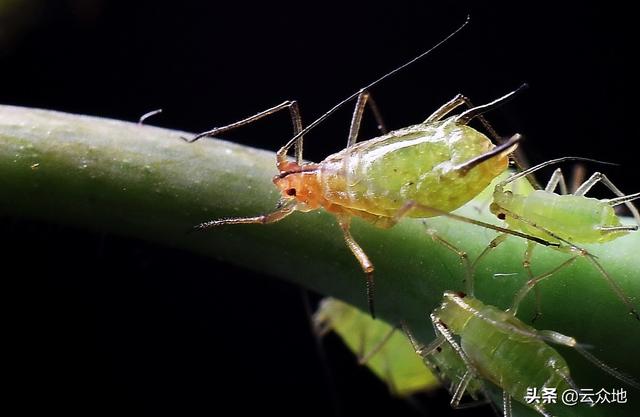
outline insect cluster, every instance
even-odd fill
[[[370,84],[341,102],[307,127],[303,128],[297,102],[288,101],[233,124],[213,129],[186,140],[191,143],[203,137],[217,135],[283,110],[289,110],[295,135],[276,153],[276,164],[279,174],[272,180],[282,196],[274,212],[252,217],[229,218],[207,221],[195,227],[200,230],[235,224],[267,224],[280,221],[293,213],[323,209],[336,217],[347,246],[359,263],[366,279],[366,295],[371,317],[375,317],[374,264],[350,232],[352,217],[358,217],[378,227],[390,228],[404,217],[423,218],[443,216],[500,232],[472,263],[466,253],[431,230],[433,239],[460,256],[466,266],[465,292],[446,292],[440,305],[429,315],[437,338],[426,347],[417,342],[406,324],[398,323],[425,362],[451,390],[453,407],[459,407],[466,392],[474,402],[492,402],[487,383],[495,385],[503,391],[502,414],[511,416],[511,399],[529,406],[544,417],[553,415],[543,404],[525,402],[527,388],[566,390],[578,388],[571,378],[569,366],[551,343],[573,348],[601,369],[636,388],[637,383],[597,359],[573,338],[553,331],[537,330],[516,317],[519,305],[539,283],[581,259],[593,266],[634,319],[640,320],[640,316],[633,302],[595,256],[581,246],[593,243],[605,244],[638,229],[640,214],[630,201],[640,197],[640,193],[625,195],[603,174],[597,172],[570,194],[561,170],[555,171],[545,188],[519,194],[510,187],[514,182],[550,165],[577,158],[567,157],[549,161],[519,172],[497,183],[493,190],[490,210],[504,225],[497,226],[451,213],[475,198],[506,170],[522,137],[516,133],[505,139],[498,135],[483,115],[513,97],[518,89],[484,105],[474,106],[465,96],[457,95],[421,123],[388,132],[369,90],[374,85],[427,54],[430,50]],[[515,295],[507,312],[474,299],[474,274],[476,266],[509,236],[525,239],[528,244],[522,262],[529,279]],[[352,98],[356,100],[346,147],[317,164],[303,161],[303,136]],[[568,258],[552,270],[536,276],[531,267],[533,252],[539,244],[567,254]],[[371,110],[382,133],[379,137],[358,142],[360,123],[367,107]],[[586,194],[596,183],[602,183],[616,195],[610,199],[587,198]],[[326,306],[317,319],[325,328],[336,328],[339,320]],[[636,225],[623,224],[613,209],[625,204],[635,217]],[[474,120],[480,122],[487,134],[469,125]],[[290,148],[294,148],[295,160],[287,158]],[[540,299],[537,295],[536,312],[540,313]],[[435,47],[458,32],[461,27]],[[384,347],[379,346],[369,357]]]

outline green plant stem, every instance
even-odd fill
[[[364,276],[348,249],[332,216],[324,212],[296,213],[278,224],[230,226],[205,232],[187,233],[195,224],[214,218],[261,214],[273,209],[278,197],[270,178],[276,173],[273,153],[216,140],[203,140],[191,145],[179,139],[184,133],[124,122],[31,109],[0,106],[0,211],[6,215],[34,218],[126,235],[187,249],[268,273],[366,308]],[[409,219],[389,230],[377,229],[356,219],[353,232],[376,266],[376,307],[379,317],[392,323],[405,319],[421,341],[428,342],[433,336],[427,316],[440,300],[444,290],[463,290],[463,270],[457,256],[432,241],[420,220]],[[640,374],[637,348],[640,344],[640,323],[633,319],[588,261],[582,259],[540,285],[543,315],[535,324],[537,328],[552,329],[575,337],[579,341],[594,347],[591,352],[613,366],[637,378]],[[476,297],[505,309],[526,277],[521,264],[525,241],[511,237],[482,262],[476,272]],[[639,304],[640,284],[640,233],[633,233],[608,244],[588,246],[619,285]],[[445,218],[432,218],[426,223],[443,237],[468,252],[473,259],[496,234],[488,230]],[[560,349],[571,364],[573,374],[582,387],[598,389],[622,386],[570,351]],[[538,247],[532,263],[535,272],[545,272],[567,259],[568,255]],[[630,415],[640,409],[640,395],[629,388],[628,406],[614,405],[617,416]],[[478,213],[486,198],[466,207],[462,214],[492,220]],[[527,321],[534,315],[530,295],[518,315]],[[599,406],[579,415],[605,415]],[[514,274],[494,277],[493,273]]]

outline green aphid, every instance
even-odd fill
[[[455,385],[451,405],[458,407],[463,394],[467,392],[473,397],[486,392],[485,382],[489,382],[501,389],[503,393],[503,416],[511,417],[511,401],[515,400],[536,411],[542,416],[551,417],[551,413],[542,402],[528,401],[528,395],[534,390],[541,393],[552,389],[559,397],[567,390],[580,390],[571,378],[568,362],[549,343],[563,345],[574,349],[599,368],[636,389],[640,389],[640,384],[603,363],[588,352],[571,337],[552,331],[535,329],[525,324],[511,314],[460,293],[446,292],[441,304],[430,316],[437,335],[436,339],[426,347],[419,347],[415,350],[429,362],[433,362],[434,352],[446,352],[446,356],[440,356],[440,369]]]
[[[461,30],[463,25],[434,47],[364,87],[339,103],[303,130],[297,101],[288,101],[229,125],[212,129],[185,140],[193,142],[203,137],[216,135],[253,122],[284,109],[289,110],[295,135],[276,153],[276,166],[279,173],[272,180],[282,195],[274,212],[257,216],[219,219],[205,222],[195,227],[197,231],[230,224],[266,224],[278,222],[296,211],[305,212],[322,209],[334,215],[339,223],[346,244],[358,261],[366,277],[367,298],[370,312],[374,316],[373,278],[374,266],[365,252],[351,235],[350,228],[352,217],[359,217],[379,227],[386,228],[393,226],[400,219],[397,214],[409,199],[432,209],[417,209],[405,215],[420,218],[438,216],[440,211],[450,212],[470,201],[488,186],[492,180],[509,168],[509,155],[515,151],[521,138],[517,133],[504,142],[481,115],[497,107],[515,95],[519,89],[484,105],[474,107],[466,97],[458,95],[438,109],[422,123],[387,133],[379,112],[368,90],[375,85],[426,55]],[[303,160],[303,136],[343,105],[357,98],[345,149],[328,157],[319,163],[310,163]],[[372,109],[382,136],[357,143],[361,121],[367,104]],[[474,119],[479,120],[491,136],[502,144],[496,145],[484,134],[468,125]],[[293,146],[295,150],[295,161],[289,160],[287,153]],[[449,116],[451,112],[462,107],[468,108],[460,114]]]
[[[604,244],[638,230],[640,223],[640,214],[631,202],[640,197],[640,193],[625,195],[602,173],[596,172],[571,194],[567,194],[567,187],[561,170],[557,168],[544,190],[525,187],[526,191],[519,192],[508,188],[517,181],[546,166],[569,160],[593,160],[577,157],[564,157],[545,162],[511,176],[497,183],[493,190],[490,211],[507,224],[503,227],[492,225],[452,213],[437,211],[441,215],[501,232],[472,263],[466,253],[439,236],[435,231],[427,229],[428,233],[439,243],[458,255],[466,266],[466,291],[473,294],[474,270],[480,261],[511,235],[528,239],[523,264],[529,279],[516,294],[509,310],[512,315],[516,314],[520,304],[532,289],[537,289],[537,284],[572,264],[581,257],[592,264],[633,317],[640,320],[640,315],[630,299],[592,253],[577,245],[588,244]],[[574,256],[549,271],[535,275],[531,268],[531,260],[537,243]],[[614,199],[597,199],[585,195],[596,183],[602,183],[617,195]],[[623,224],[614,211],[615,206],[626,204],[635,219],[636,225]],[[426,210],[430,208],[416,201],[408,201],[401,212],[410,213],[415,210]],[[536,299],[536,317],[540,312],[539,295]],[[562,194],[554,193],[559,186]]]
[[[359,362],[365,365],[388,386],[391,393],[400,397],[405,397],[415,393],[436,388],[438,384],[436,377],[425,371],[420,358],[416,356],[412,346],[404,335],[394,327],[383,321],[372,319],[369,315],[346,303],[334,298],[324,298],[321,303],[318,310],[312,317],[317,334],[322,336],[331,331],[335,332],[358,358]]]
[[[559,168],[555,171],[545,188],[525,194],[518,194],[504,188],[511,183],[544,167],[568,160],[580,160],[585,158],[566,157],[548,161],[511,176],[497,185],[494,190],[492,203],[489,210],[500,219],[504,220],[511,230],[516,230],[537,237],[555,245],[555,249],[576,255],[553,270],[535,277],[530,268],[535,243],[529,240],[523,263],[529,275],[530,279],[516,295],[511,310],[515,315],[520,303],[531,289],[541,281],[551,276],[557,271],[570,265],[579,257],[587,259],[597,270],[634,317],[640,321],[640,315],[629,298],[593,255],[577,245],[597,243],[605,244],[637,230],[640,225],[640,214],[631,201],[640,198],[640,193],[625,195],[602,173],[596,172],[572,193],[568,194],[563,174]],[[617,197],[610,199],[599,199],[587,197],[586,193],[597,183],[601,183],[611,190]],[[623,225],[613,209],[622,204],[626,205],[635,218],[636,225]],[[489,250],[494,248],[504,240],[505,235],[499,235],[490,245]],[[558,185],[562,194],[554,193]]]

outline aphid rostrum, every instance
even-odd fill
[[[489,185],[494,178],[507,169],[510,155],[516,148],[521,138],[517,133],[497,147],[487,136],[467,124],[477,117],[496,140],[501,140],[481,115],[498,106],[513,96],[517,90],[482,106],[473,107],[466,97],[459,95],[438,109],[422,123],[388,133],[356,144],[364,108],[369,105],[380,126],[384,126],[368,89],[428,54],[465,27],[465,23],[432,48],[366,86],[339,103],[303,130],[297,102],[288,101],[238,122],[201,133],[186,141],[191,142],[206,136],[212,136],[249,123],[284,109],[289,109],[295,134],[276,154],[276,163],[279,174],[272,180],[281,193],[281,200],[274,212],[253,217],[227,218],[204,222],[195,228],[202,229],[233,224],[265,224],[279,221],[296,211],[305,212],[322,208],[335,216],[342,230],[345,242],[360,264],[367,278],[367,298],[370,311],[374,317],[373,288],[373,264],[350,233],[351,218],[357,216],[379,227],[388,228],[397,222],[396,214],[408,199],[448,213],[468,202]],[[346,148],[318,163],[305,163],[302,157],[303,136],[344,104],[357,98],[350,128]],[[438,215],[433,210],[412,210],[410,217],[428,217]],[[465,105],[468,109],[457,115],[446,117],[450,112]],[[290,161],[286,155],[291,147],[295,147],[295,161]]]
[[[565,390],[578,388],[571,378],[569,366],[565,360],[549,343],[566,346],[574,349],[600,369],[639,390],[640,385],[634,380],[622,374],[593,356],[573,338],[553,331],[535,329],[508,313],[462,293],[445,292],[441,305],[430,315],[437,337],[429,346],[420,346],[405,326],[407,333],[419,354],[428,360],[439,349],[446,345],[456,353],[458,359],[446,359],[447,366],[439,369],[455,373],[448,377],[460,380],[453,390],[455,394],[451,405],[458,406],[461,396],[472,386],[472,394],[485,391],[484,383],[488,380],[503,391],[504,417],[511,417],[511,399],[535,410],[541,415],[547,417],[553,416],[544,404],[526,401],[527,390],[535,388],[539,393],[546,389],[555,389],[559,397]],[[465,369],[462,378],[458,378],[461,362]]]

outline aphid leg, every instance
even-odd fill
[[[480,389],[484,398],[484,399],[468,401],[464,403],[461,402],[470,382],[475,378],[474,374],[470,371],[468,369],[457,384],[452,384],[450,390],[453,394],[450,403],[451,407],[458,410],[470,408],[489,403],[497,416],[499,412],[491,399],[490,394],[486,389],[483,382],[481,380],[477,380],[481,387]]]
[[[295,203],[285,204],[280,208],[274,212],[263,215],[252,217],[226,218],[204,222],[194,227],[195,230],[203,230],[224,225],[239,224],[266,224],[278,222],[291,214],[295,211]]]
[[[554,417],[553,415],[549,413],[543,405],[539,404],[532,404],[533,408],[540,414],[545,417]]]
[[[551,237],[563,243],[565,245],[557,245],[553,248],[564,253],[569,253],[583,257],[590,261],[600,273],[602,277],[609,285],[615,294],[629,310],[630,314],[640,321],[640,315],[631,302],[629,298],[624,292],[600,264],[592,254],[569,241],[561,237],[547,229],[536,224],[500,206],[495,208],[505,216],[509,216],[530,226],[535,228]],[[516,176],[526,175],[526,171],[516,174]],[[536,242],[536,239],[528,239]]]
[[[466,96],[459,94],[440,107],[423,122],[426,124],[438,121],[445,117],[450,112],[463,105],[469,110],[476,108]],[[504,138],[500,136],[488,121],[481,113],[475,116],[480,122],[493,140],[497,143],[500,144],[505,142]],[[520,169],[526,165],[526,159],[519,149],[517,149],[511,156],[516,165]],[[516,92],[520,90],[519,88]]]
[[[509,235],[506,233],[502,233],[492,240],[483,251],[474,261],[472,265],[472,271],[476,271],[475,270],[479,262],[493,250],[508,238]]]
[[[349,131],[348,139],[346,148],[350,147],[356,143],[359,132],[362,119],[366,105],[368,104],[375,118],[379,130],[384,134],[386,134],[387,130],[378,107],[371,95],[371,93],[366,90],[361,90],[358,96],[355,108],[353,113]]]
[[[465,111],[456,117],[456,122],[462,124],[466,125],[473,119],[480,116],[485,113],[494,109],[502,105],[524,89],[528,86],[524,84],[514,90],[501,97],[483,105],[477,106],[469,109]]]
[[[625,305],[629,310],[630,314],[640,321],[640,315],[633,305],[629,298],[619,286],[611,277],[601,265],[595,258],[594,256],[588,253],[584,253],[583,256],[591,262],[596,268],[600,273],[604,280],[608,283],[612,290],[616,295]]]
[[[473,379],[474,375],[467,370],[460,381],[456,386],[453,391],[452,398],[450,402],[451,407],[455,409],[466,408],[467,406],[466,404],[461,406],[461,400],[464,395],[471,380]]]
[[[511,307],[507,310],[511,315],[516,316],[520,304],[532,288],[537,288],[537,284],[544,279],[549,277],[565,267],[569,266],[576,260],[579,255],[575,255],[555,268],[536,277],[530,278],[521,288],[516,294]],[[536,314],[533,320],[537,319],[540,313],[539,308],[539,294],[536,292]],[[531,273],[530,268],[526,268],[530,275]]]
[[[461,94],[457,94],[454,98],[444,104],[440,107],[426,119],[423,123],[428,124],[436,122],[443,118],[449,113],[462,105],[466,105],[468,108],[472,108],[473,106],[467,97]],[[493,131],[492,127],[490,131]]]
[[[438,336],[438,332],[434,325],[434,330],[436,333],[437,338],[427,346],[425,346],[416,340],[412,332],[408,326],[405,321],[401,321],[400,326],[407,337],[413,348],[416,353],[423,358],[424,358],[430,354],[443,344],[446,340],[442,336]]]
[[[436,340],[443,338],[453,349],[458,355],[465,365],[467,370],[460,382],[455,389],[453,397],[450,404],[454,408],[459,408],[461,399],[470,381],[475,378],[478,378],[478,372],[469,359],[461,347],[453,337],[444,323],[435,315],[431,313],[430,317],[436,331],[436,333],[441,335]],[[486,397],[486,391],[483,389],[483,393]],[[488,400],[490,397],[487,396]]]
[[[430,317],[432,322],[434,326],[437,331],[444,339],[454,350],[460,357],[464,363],[472,377],[477,377],[478,373],[466,354],[458,343],[456,342],[451,333],[443,322],[435,314],[431,314]]]
[[[640,193],[636,193],[628,195],[611,199],[608,200],[608,204],[612,207],[617,207],[618,205],[625,204],[630,210],[633,214],[636,221],[635,227],[630,226],[626,226],[627,231],[634,231],[640,229],[640,217],[636,217],[637,211],[635,206],[630,202],[639,198],[640,198]],[[615,229],[612,231],[616,231],[615,228],[603,228],[604,231]],[[620,227],[619,230],[624,230],[625,227]]]
[[[370,359],[378,353],[391,338],[395,333],[399,326],[395,326],[389,330],[377,344],[368,352],[364,353],[364,342],[363,347],[359,353],[358,358],[358,364],[362,365],[366,364]]]
[[[571,388],[577,391],[581,390],[580,389],[570,376],[569,373],[561,371],[562,370],[557,370],[558,373]]]
[[[500,413],[493,401],[491,399],[489,391],[483,385],[479,379],[478,382],[481,385],[480,390],[484,398],[482,399],[475,399],[469,400],[463,403],[459,402],[455,408],[459,410],[464,409],[471,408],[487,404],[489,404],[494,412],[495,415],[499,415]],[[457,387],[452,385],[449,389],[450,392],[455,392]]]
[[[640,385],[637,381],[630,377],[616,370],[599,359],[597,358],[585,349],[579,345],[577,345],[573,348],[584,357],[599,368],[605,372],[619,380],[624,382],[629,385],[638,390],[640,390]]]
[[[464,251],[459,250],[457,247],[438,235],[436,231],[427,227],[425,223],[426,229],[426,233],[429,234],[432,240],[440,244],[455,254],[459,257],[465,269],[465,276],[464,283],[466,288],[465,292],[470,295],[474,295],[474,290],[473,267],[469,259],[468,254]]]
[[[612,165],[612,164],[588,158],[576,157],[562,157],[547,161],[546,161],[537,165],[512,175],[500,182],[495,187],[496,191],[502,191],[506,185],[517,180],[518,179],[526,176],[529,178],[531,174],[547,166],[567,161],[586,161],[597,162],[603,164],[607,164]]]
[[[527,273],[529,280],[528,282],[533,282],[533,286],[535,298],[535,311],[533,319],[532,317],[532,322],[535,322],[541,315],[541,307],[540,292],[539,288],[536,284],[535,277],[531,268],[531,261],[533,256],[533,252],[535,248],[535,243],[527,240],[527,247],[525,251],[523,262],[523,266]]]
[[[610,200],[610,204],[614,201],[613,205],[621,204],[625,204],[632,214],[638,225],[640,225],[640,214],[635,206],[630,201],[640,195],[635,195],[627,196],[610,181],[607,176],[599,172],[596,172],[575,191],[574,195],[582,196],[586,194],[596,183],[600,182],[612,191],[617,196],[621,198],[621,200],[615,199]]]
[[[379,130],[382,134],[386,134],[388,131],[378,107],[370,92],[363,89],[358,95],[358,100],[355,108],[353,111],[353,115],[351,118],[351,125],[349,125],[349,135],[347,141],[347,148],[355,144],[358,140],[358,134],[360,131],[360,125],[364,111],[365,106],[369,105],[370,108]]]
[[[440,107],[423,122],[426,124],[435,122],[440,120],[446,116],[449,113],[462,105],[470,109],[475,107],[469,99],[469,98],[461,94],[458,94],[452,99]],[[502,137],[498,135],[493,127],[486,119],[483,115],[478,115],[478,119],[489,134],[496,142],[501,143],[504,141]]]
[[[432,321],[437,338],[426,347],[416,340],[409,328],[404,321],[400,321],[400,326],[410,342],[415,352],[426,361],[429,361],[428,357],[436,352],[447,341],[439,332],[436,322]],[[491,399],[490,394],[487,390],[482,381],[478,380],[482,394],[485,399],[477,399],[472,395],[473,400],[462,404],[458,401],[457,409],[472,407],[489,403],[497,415],[499,413]],[[463,395],[469,382],[464,382],[464,376],[460,382],[450,381],[451,385],[447,388],[449,392],[454,393],[460,391]],[[468,371],[465,375],[469,374],[473,380],[473,372]],[[464,386],[464,389],[460,389]]]
[[[350,233],[350,225],[351,221],[350,217],[343,216],[338,218],[339,223],[343,233],[345,242],[360,264],[366,276],[366,287],[368,307],[372,318],[375,318],[374,299],[375,286],[373,274],[374,270],[374,266],[364,251],[355,240]]]
[[[503,398],[503,417],[511,417],[512,415],[512,409],[511,398],[510,394],[503,390],[502,394]]]
[[[545,188],[545,191],[550,192],[554,192],[558,185],[560,186],[561,194],[568,194],[568,188],[561,168],[557,168],[553,173],[550,179]]]
[[[302,131],[302,124],[298,105],[295,100],[288,100],[275,106],[236,122],[221,127],[217,127],[200,133],[190,138],[181,138],[190,144],[204,137],[214,136],[233,129],[249,124],[286,108],[289,109],[292,121],[295,136]],[[295,141],[296,153],[296,162],[302,163],[302,136]],[[278,153],[278,162],[286,160],[286,153],[289,148],[281,149]]]
[[[573,337],[567,336],[557,332],[549,330],[539,330],[537,332],[540,336],[549,342],[569,347],[574,349],[586,359],[605,372],[619,380],[631,386],[636,389],[640,390],[640,384],[634,379],[618,371],[596,357],[585,349],[585,347],[576,341]],[[562,376],[573,389],[577,389],[575,382],[567,374]]]

